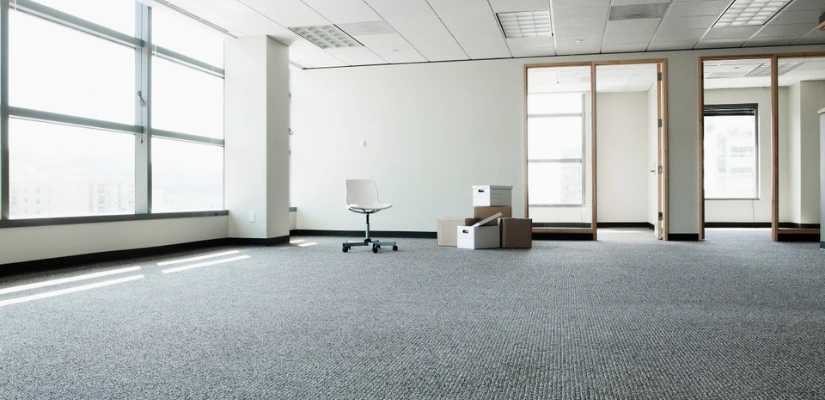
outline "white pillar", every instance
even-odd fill
[[[289,100],[289,68],[288,47],[267,36],[258,36],[225,41],[225,191],[226,207],[229,211],[229,236],[235,238],[259,239],[268,244],[287,242],[289,235],[289,166],[288,162]]]

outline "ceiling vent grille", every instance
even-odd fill
[[[505,12],[496,14],[505,37],[510,38],[545,37],[553,37],[551,19],[549,10],[539,10],[537,11]]]
[[[670,3],[657,3],[653,4],[642,4],[636,5],[614,6],[610,7],[609,20],[611,21],[660,18],[663,17]]]

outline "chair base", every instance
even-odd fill
[[[395,242],[367,239],[356,241],[347,241],[342,244],[342,251],[347,252],[351,247],[355,247],[366,246],[371,248],[373,253],[377,253],[379,249],[383,246],[392,246],[392,250],[397,252],[398,248]]]

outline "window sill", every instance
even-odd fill
[[[203,217],[224,216],[229,214],[228,210],[218,210],[216,211],[204,211],[184,212],[141,214],[110,215],[94,216],[63,217],[47,218],[35,218],[4,220],[0,221],[0,229],[9,228],[32,227],[42,226],[65,225],[135,221]]]

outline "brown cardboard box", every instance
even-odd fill
[[[507,207],[501,206],[503,207],[474,207],[474,218],[481,220],[491,216],[497,213],[502,213],[502,218],[507,218],[512,217],[512,207],[506,206]],[[498,221],[494,220],[484,225],[485,226],[496,226]]]
[[[438,246],[446,246],[457,247],[457,226],[469,226],[479,221],[478,219],[472,218],[443,218],[437,220],[437,240]]]
[[[501,248],[532,248],[532,220],[524,218],[499,218],[498,223],[501,230],[500,236],[501,238]]]

